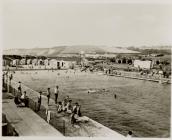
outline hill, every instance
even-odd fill
[[[58,46],[50,48],[41,48],[23,49],[13,49],[3,50],[3,54],[6,55],[28,55],[43,56],[47,56],[51,57],[58,56],[71,55],[75,55],[80,54],[81,50],[82,51],[86,53],[95,53],[99,54],[112,53],[140,53],[137,51],[129,50],[125,48],[116,47],[98,46],[94,46],[84,45],[86,46],[80,45],[76,46]]]
[[[158,46],[148,47],[144,46],[142,47],[130,47],[126,48],[129,50],[142,52],[140,53],[145,54],[155,54],[153,53],[160,54],[166,54],[171,55],[171,46]]]

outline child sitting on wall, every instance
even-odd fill
[[[60,113],[63,111],[62,108],[62,102],[58,102],[57,108],[57,112]]]
[[[18,95],[16,95],[14,99],[14,103],[18,106],[16,107],[24,107],[26,105],[22,102],[21,101]]]

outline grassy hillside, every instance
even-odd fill
[[[41,48],[23,49],[13,49],[5,50],[4,49],[3,54],[8,55],[31,55],[40,56],[40,55],[52,57],[54,56],[58,56],[66,54],[78,54],[82,51],[84,51],[86,53],[96,53],[100,54],[109,53],[138,53],[138,52],[131,50],[129,50],[125,48],[110,47],[104,46],[96,46],[84,45],[86,46],[80,45],[76,45],[78,46],[60,46],[49,48]]]
[[[169,54],[167,55],[171,54],[171,47],[169,46],[158,46],[156,47],[139,47],[141,48],[137,47],[128,47],[128,50],[137,51],[141,52],[143,54],[151,54],[155,53],[160,54]]]

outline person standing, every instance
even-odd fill
[[[22,94],[21,86],[21,82],[19,80],[18,84],[19,82],[18,89],[18,93],[20,97]]]
[[[10,80],[10,82],[13,78],[13,74],[11,73],[9,78]]]
[[[58,95],[59,93],[59,89],[58,91],[59,87],[57,85],[54,90],[55,100],[55,104],[57,104]]]
[[[42,99],[42,95],[41,97],[42,93],[40,90],[39,94],[40,92],[40,96],[38,98],[38,107],[37,111],[41,111],[40,110]]]
[[[13,78],[13,74],[11,72],[9,79],[9,91],[11,91],[11,81]]]
[[[49,106],[50,94],[51,96],[50,88],[47,89],[47,94],[48,104]]]

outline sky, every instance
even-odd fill
[[[141,46],[164,45],[172,45],[172,6],[171,4],[149,3],[77,3],[60,3],[54,0],[3,0],[3,49],[18,48],[32,48],[36,47],[43,48],[65,45],[71,46],[72,45],[94,45],[117,46],[125,47],[132,46]]]

